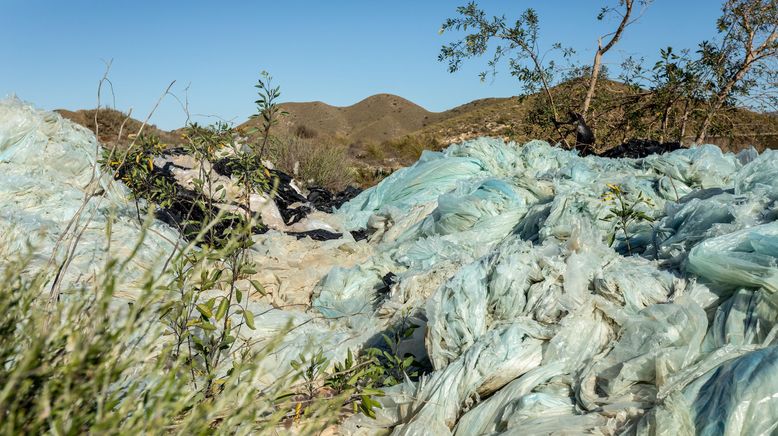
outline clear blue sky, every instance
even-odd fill
[[[182,98],[188,85],[191,114],[211,114],[240,123],[254,111],[255,82],[260,70],[269,70],[282,87],[284,101],[322,101],[336,105],[350,105],[370,95],[383,92],[398,94],[436,112],[482,97],[517,95],[517,84],[504,69],[493,82],[481,83],[476,76],[486,61],[469,61],[463,70],[452,76],[436,58],[441,44],[452,40],[453,35],[437,35],[441,23],[466,1],[419,0],[303,1],[224,1],[0,0],[0,97],[14,94],[45,109],[76,109],[96,107],[96,85],[104,70],[103,60],[114,59],[111,74],[118,109],[133,109],[135,118],[144,118],[168,83],[176,79],[173,91]],[[617,64],[626,55],[642,55],[652,64],[660,47],[694,48],[700,40],[713,38],[721,0],[655,0],[642,18],[606,56],[605,63]],[[611,30],[617,18],[600,22],[595,19],[600,7],[618,0],[488,0],[478,2],[490,13],[517,17],[525,7],[534,7],[540,14],[544,46],[557,41],[576,49],[582,60],[590,61],[598,36]],[[185,117],[175,100],[167,98],[151,121],[167,129],[181,127]]]

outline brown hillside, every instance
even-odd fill
[[[301,130],[307,131],[307,135],[337,138],[346,145],[363,144],[377,144],[412,133],[441,118],[441,114],[433,113],[401,97],[389,94],[378,94],[369,97],[353,105],[344,107],[332,106],[322,102],[295,102],[282,104],[283,109],[289,113],[281,122],[281,129],[290,132]],[[243,126],[254,126],[258,121],[250,120]]]
[[[97,124],[95,124],[95,109],[73,111],[62,109],[56,110],[61,116],[85,127],[94,132],[97,131],[99,142],[110,145],[119,144],[120,147],[126,145],[132,141],[131,135],[138,134],[143,123],[118,110],[106,108],[101,108],[97,114]],[[175,133],[162,130],[151,124],[147,124],[143,129],[143,134],[157,136],[163,143],[172,144],[179,144],[180,138]],[[95,130],[97,125],[99,129]]]
[[[558,139],[549,122],[551,115],[543,95],[535,94],[524,97],[496,98],[475,101],[442,113],[437,121],[405,137],[396,139],[385,145],[383,149],[408,148],[409,143],[423,142],[434,143],[439,147],[480,136],[493,136],[522,143],[532,139],[544,139],[555,143]],[[595,98],[590,124],[596,134],[599,148],[606,149],[633,138],[645,139],[649,138],[658,139],[660,126],[656,119],[650,118],[651,112],[647,110],[642,118],[643,128],[638,128],[634,119],[629,119],[618,106],[637,92],[622,83],[602,79]],[[761,150],[768,148],[778,148],[778,117],[741,108],[729,108],[721,111],[714,121],[706,142],[716,144],[726,150],[736,151],[752,145]],[[552,92],[559,108],[560,118],[564,119],[568,110],[578,110],[577,105],[582,101],[585,88],[580,81],[571,81],[552,88]],[[692,114],[682,142],[686,144],[692,143],[699,121],[699,115]],[[672,124],[664,140],[671,141],[679,140]]]
[[[281,118],[274,135],[287,138],[286,144],[298,137],[304,139],[305,147],[335,150],[345,148],[352,162],[346,166],[354,169],[361,184],[370,184],[400,166],[410,164],[426,149],[440,149],[452,143],[480,136],[494,136],[523,143],[530,139],[544,139],[554,143],[559,139],[550,124],[550,112],[544,97],[538,94],[521,97],[479,99],[440,113],[431,112],[403,98],[388,94],[377,94],[345,108],[318,102],[284,103],[283,108],[289,114]],[[640,120],[628,117],[621,108],[623,102],[636,94],[636,90],[617,82],[602,79],[593,104],[591,123],[601,149],[616,145],[628,139],[660,138],[658,123],[648,109]],[[752,145],[759,149],[778,148],[778,116],[730,107],[715,119],[707,141],[733,151]],[[552,92],[559,107],[560,119],[571,109],[576,111],[585,89],[581,82],[571,81],[553,88]],[[100,140],[106,143],[115,143],[121,125],[127,116],[119,111],[104,109],[99,113]],[[94,110],[72,112],[60,109],[63,116],[94,130]],[[153,126],[146,126],[146,132],[160,137],[164,143],[176,144],[179,137],[175,132],[165,132]],[[128,134],[138,132],[141,122],[129,118],[124,127],[121,143],[126,143]],[[692,114],[683,143],[690,143],[700,117]],[[678,126],[672,123],[664,140],[677,141]],[[251,119],[239,127],[256,127],[260,121]]]

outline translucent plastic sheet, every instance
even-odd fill
[[[86,129],[63,119],[59,115],[37,110],[14,98],[0,101],[0,233],[6,236],[7,255],[16,255],[26,251],[28,242],[35,245],[38,265],[46,264],[53,253],[55,262],[61,262],[75,235],[80,234],[72,262],[66,272],[66,281],[73,283],[89,280],[104,267],[108,252],[115,258],[128,258],[139,238],[141,226],[138,222],[133,204],[129,201],[126,188],[118,183],[109,183],[110,177],[93,170],[100,148],[93,134]],[[126,279],[138,286],[147,273],[162,265],[179,235],[162,223],[153,223],[142,246],[126,271]],[[111,242],[105,237],[108,220],[113,220]],[[88,193],[105,191],[106,195],[89,198]],[[59,241],[66,229],[70,229],[65,239]],[[128,298],[132,295],[132,289],[124,289]]]
[[[748,150],[735,156],[708,145],[640,159],[586,158],[536,140],[523,145],[482,138],[424,154],[418,163],[397,172],[343,206],[326,223],[348,230],[368,228],[372,233],[367,242],[294,240],[277,232],[257,236],[253,254],[261,280],[274,286],[278,305],[311,301],[308,309],[277,310],[262,302],[254,303],[258,339],[270,338],[294,324],[267,367],[267,380],[290,372],[289,360],[321,348],[332,362],[369,343],[409,313],[421,322],[424,337],[406,348],[433,363],[432,373],[387,389],[376,420],[357,415],[343,423],[342,433],[367,434],[388,429],[397,434],[689,434],[772,434],[778,421],[778,300],[777,153]],[[0,229],[14,236],[18,247],[32,234],[50,248],[80,203],[91,175],[96,143],[88,131],[12,99],[0,104]],[[113,250],[139,235],[124,189],[116,184],[101,203],[88,202],[94,223],[85,233],[72,272],[89,272],[104,255],[106,218],[115,215]],[[650,202],[638,206],[651,220],[630,220],[625,229],[607,216],[615,201],[605,195],[616,184],[631,199],[639,193]],[[159,234],[150,236],[133,271],[140,278],[177,236],[165,225],[155,224]],[[394,278],[388,290],[384,279],[390,272]]]
[[[417,288],[413,291],[430,297],[412,305],[427,317],[425,350],[436,371],[421,380],[392,390],[377,421],[354,416],[344,428],[353,434],[391,427],[396,434],[480,434],[617,433],[712,434],[723,427],[769,435],[778,391],[778,376],[742,380],[737,370],[750,375],[744,364],[737,367],[734,359],[769,359],[758,351],[775,343],[778,306],[774,299],[778,258],[775,230],[776,207],[772,184],[778,175],[778,156],[771,152],[760,155],[750,150],[734,156],[709,145],[638,160],[586,158],[535,141],[521,146],[480,138],[428,156],[418,167],[435,160],[477,158],[486,173],[457,174],[448,192],[437,195],[437,201],[419,197],[419,203],[392,204],[391,216],[414,215],[422,203],[429,214],[387,241],[375,238],[383,269],[398,272],[397,296],[409,301],[403,279],[443,265],[455,265],[433,291]],[[618,185],[633,198],[639,192],[651,201],[642,210],[653,219],[628,222],[629,242],[620,226],[605,217],[614,204],[602,198],[611,185]],[[500,182],[511,187],[509,206],[502,209],[468,204],[479,187]],[[400,172],[339,210],[344,217],[361,213],[364,200],[407,181]],[[726,376],[741,381],[737,388],[713,374],[727,365],[736,365]],[[493,210],[505,219],[505,226],[482,224],[496,216],[483,213]],[[373,217],[383,214],[382,206],[370,206]],[[330,296],[326,282],[318,290],[320,296]],[[522,332],[518,338],[504,336],[512,329]],[[710,387],[702,394],[695,390],[698,383]],[[540,361],[534,352],[541,343]],[[437,177],[436,186],[446,185]]]

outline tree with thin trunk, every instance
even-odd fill
[[[545,56],[552,51],[560,51],[565,59],[574,53],[573,49],[563,48],[560,43],[553,44],[547,51],[542,52],[539,45],[539,17],[533,9],[528,9],[511,25],[504,16],[495,16],[490,19],[474,1],[457,8],[459,16],[445,21],[440,30],[441,34],[448,31],[462,31],[469,32],[463,38],[442,47],[438,60],[447,62],[451,73],[458,71],[464,59],[482,56],[489,51],[489,43],[493,40],[499,41],[492,54],[492,59],[488,62],[489,70],[480,73],[481,81],[485,80],[488,74],[496,74],[497,65],[503,58],[507,58],[511,74],[519,79],[526,93],[542,91],[550,108],[553,125],[560,141],[565,147],[571,148],[560,128],[559,110],[551,89],[557,68],[553,60],[545,62]]]
[[[602,66],[602,58],[620,39],[625,29],[639,18],[643,14],[638,14],[638,18],[633,18],[634,14],[635,0],[619,0],[619,8],[611,7],[606,7],[602,8],[597,18],[599,20],[603,20],[605,16],[611,13],[615,13],[620,15],[621,19],[617,28],[614,32],[604,35],[598,39],[598,45],[592,65],[587,93],[581,108],[581,113],[583,117],[587,116],[593,98],[595,94],[596,86]],[[649,4],[649,0],[640,0],[639,3],[645,7]],[[611,37],[610,38],[603,46],[603,38]]]
[[[722,7],[722,15],[718,21],[718,31],[723,36],[718,46],[706,41],[700,44],[700,60],[701,74],[707,77],[707,109],[696,135],[695,144],[703,143],[714,118],[725,105],[736,103],[739,97],[747,97],[756,89],[765,84],[774,84],[778,74],[771,64],[778,56],[778,0],[727,0]]]

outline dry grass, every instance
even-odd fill
[[[310,128],[303,124],[300,124],[295,127],[294,131],[294,135],[298,137],[306,139],[310,139],[314,138],[318,136],[318,132],[315,130]]]
[[[383,160],[386,156],[384,151],[381,145],[371,142],[365,146],[365,151],[370,158],[377,161]]]
[[[281,170],[304,182],[308,186],[322,186],[335,191],[341,190],[354,181],[347,147],[332,142],[321,140],[313,140],[296,136],[286,136],[276,139],[270,151],[270,160]]]
[[[416,135],[408,135],[385,143],[383,148],[389,151],[392,156],[398,157],[403,164],[410,164],[418,160],[424,150],[439,150],[443,147],[440,142],[434,135],[426,134],[420,134]]]

